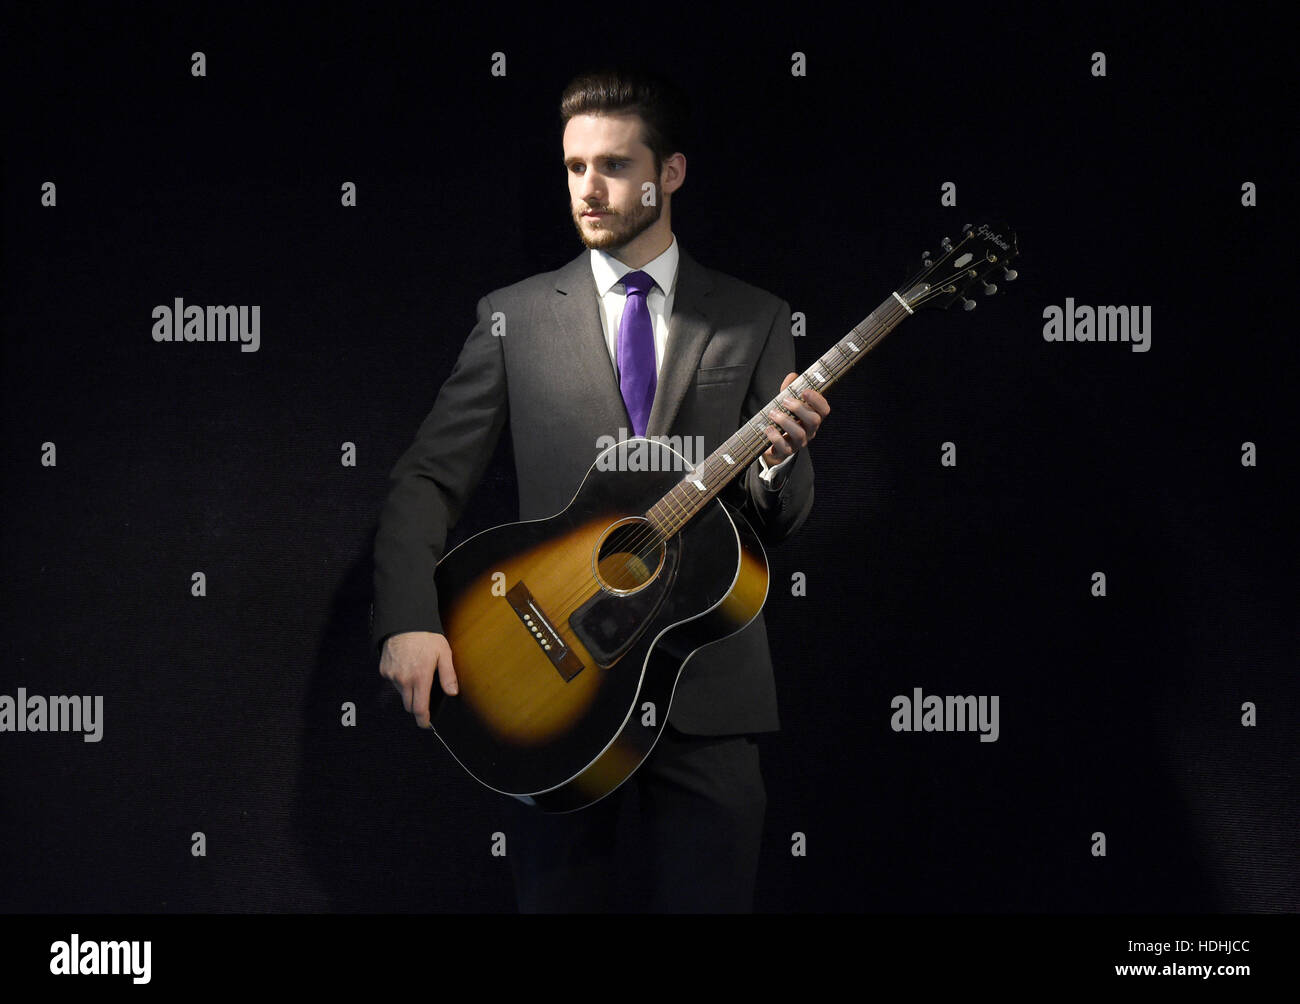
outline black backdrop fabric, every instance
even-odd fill
[[[1253,14],[988,13],[956,21],[937,9],[870,13],[851,23],[807,9],[712,20],[694,9],[643,14],[325,5],[292,13],[223,4],[203,8],[37,8],[7,14],[3,232],[4,655],[0,695],[102,695],[103,736],[0,731],[0,910],[7,912],[498,912],[515,908],[507,859],[491,854],[502,806],[405,714],[367,641],[372,541],[389,470],[434,401],[487,291],[568,262],[580,249],[568,216],[556,105],[570,77],[607,57],[655,61],[693,94],[698,134],[672,220],[680,244],[701,262],[778,294],[808,318],[797,359],[806,367],[920,266],[921,253],[968,222],[1005,218],[1020,236],[1019,278],[971,311],[918,313],[831,393],[832,413],[813,445],[817,502],[807,525],[770,555],[773,587],[766,607],[784,729],[760,740],[769,805],[756,908],[771,912],[1294,912],[1298,910],[1294,332],[1291,317],[1289,64],[1276,26]],[[154,342],[151,311],[175,300],[261,307],[260,345]],[[894,731],[891,701],[918,688],[926,695],[998,695],[999,734]],[[1150,307],[1151,344],[1047,342],[1044,310],[1074,304]],[[518,516],[506,439],[451,541]],[[628,908],[645,891],[633,802],[624,821]]]

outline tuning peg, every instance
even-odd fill
[[[990,283],[984,280],[983,289],[985,295],[994,295],[997,291],[998,288],[996,284]]]
[[[975,309],[978,303],[973,299],[968,299],[962,296],[963,306],[963,310],[969,311]]]
[[[1003,270],[1006,281],[1013,281],[1018,277],[1018,273],[1016,270],[1008,268],[1004,266]]]
[[[931,252],[928,250],[923,251],[922,260],[922,264],[924,268],[931,268],[934,264],[930,256]]]
[[[954,248],[949,238],[945,237],[941,240],[940,245],[944,251],[950,251]]]
[[[965,223],[962,228],[962,234],[970,233],[968,232],[973,229],[973,224],[969,223]]]

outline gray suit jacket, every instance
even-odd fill
[[[587,250],[567,265],[490,293],[478,302],[476,323],[415,440],[395,464],[376,539],[372,639],[378,647],[394,632],[442,631],[433,572],[445,549],[446,538],[482,477],[504,425],[509,422],[517,474],[520,520],[544,518],[565,508],[602,447],[631,427],[604,336]],[[702,436],[707,456],[778,393],[784,375],[796,369],[788,303],[740,280],[702,267],[682,250],[667,342],[646,436]],[[699,650],[686,664],[668,720],[683,732],[716,735],[771,731],[779,728],[773,671],[762,613],[741,632]],[[776,488],[760,480],[757,460],[720,496],[740,508],[766,545],[778,543],[805,522],[813,502],[813,466],[806,448],[776,475]],[[504,335],[493,334],[493,314],[504,317]]]

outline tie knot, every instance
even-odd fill
[[[653,278],[643,271],[632,271],[625,274],[620,281],[624,284],[626,291],[628,295],[637,294],[644,296],[655,284]]]

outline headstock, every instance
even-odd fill
[[[1013,281],[1018,274],[1010,265],[1019,253],[1015,233],[1003,225],[982,224],[977,226],[968,223],[962,229],[962,237],[955,243],[944,237],[939,250],[932,255],[928,250],[923,257],[923,269],[897,292],[913,311],[928,307],[948,308],[960,300],[967,311],[975,308],[976,300],[967,296],[971,291],[988,295],[996,294],[998,281]]]

